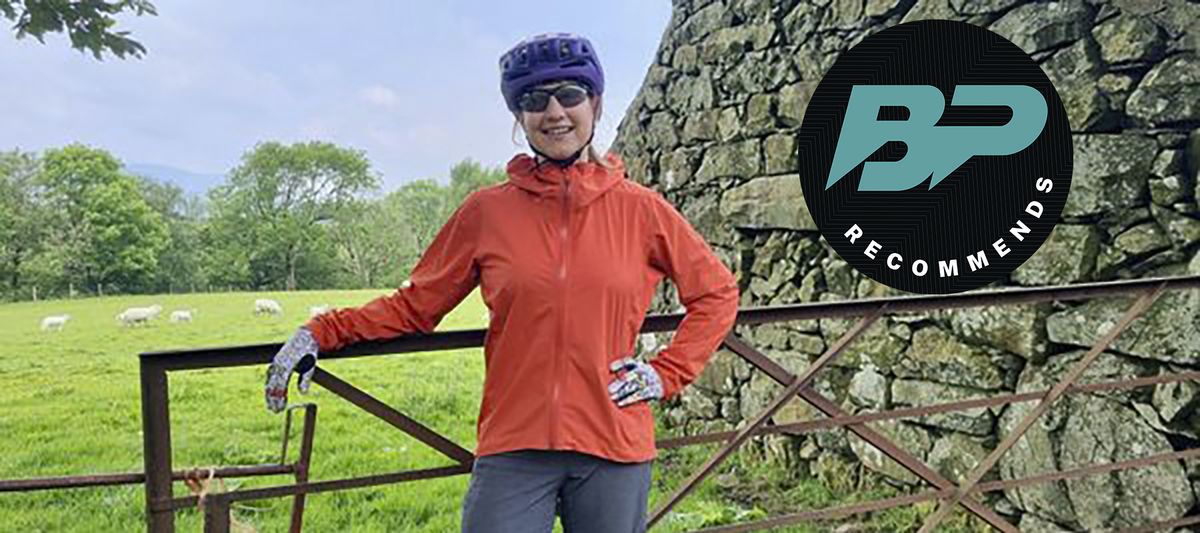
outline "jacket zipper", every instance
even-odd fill
[[[558,277],[560,288],[560,307],[558,348],[554,362],[552,397],[550,413],[551,418],[550,431],[550,449],[557,449],[558,445],[557,433],[557,414],[560,407],[559,401],[562,376],[560,366],[566,344],[567,295],[567,260],[569,249],[569,238],[570,220],[569,216],[570,202],[570,184],[569,175],[564,175],[564,190],[562,208],[562,223],[559,229],[560,251]]]

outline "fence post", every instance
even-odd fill
[[[160,503],[173,498],[170,429],[168,402],[168,381],[165,369],[145,358],[140,358],[141,397],[143,433],[146,511],[148,531],[152,533],[174,533],[174,512],[160,508]]]
[[[229,533],[231,524],[230,507],[230,502],[222,493],[208,495],[204,502],[204,533]]]

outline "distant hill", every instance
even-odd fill
[[[225,178],[219,174],[202,174],[170,166],[150,163],[132,163],[124,166],[127,172],[174,184],[180,187],[184,192],[192,194],[203,195],[210,189],[223,183]]]

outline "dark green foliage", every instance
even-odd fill
[[[140,57],[146,53],[144,46],[129,37],[129,32],[116,30],[116,16],[124,12],[129,12],[137,16],[157,14],[155,6],[149,0],[0,0],[0,15],[12,21],[16,38],[31,36],[43,43],[45,34],[66,32],[74,49],[90,52],[97,60],[101,60],[106,52],[123,59],[128,56]]]

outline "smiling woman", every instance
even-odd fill
[[[297,372],[303,393],[319,353],[362,341],[430,331],[478,285],[491,317],[484,348],[486,374],[478,421],[476,457],[461,516],[464,533],[492,532],[549,533],[558,514],[567,533],[623,533],[644,531],[655,447],[653,414],[647,401],[674,397],[698,376],[735,321],[739,297],[735,278],[686,219],[658,193],[627,179],[622,161],[614,154],[599,155],[591,146],[605,81],[595,49],[588,40],[572,34],[542,34],[520,42],[500,58],[501,91],[535,155],[518,154],[507,164],[508,181],[471,193],[440,230],[405,283],[396,292],[354,309],[341,309],[316,316],[294,335],[268,367],[267,406],[276,412],[286,405],[290,375]],[[669,345],[644,361],[633,358],[637,334],[659,283],[669,276],[688,312]]]
[[[602,113],[602,94],[604,90],[604,74],[592,44],[586,39],[565,34],[545,34],[522,41],[500,59],[501,89],[509,109],[523,129],[532,150],[539,156],[565,167],[583,155],[583,161],[593,161],[607,168],[608,164],[592,146],[596,125]]]

